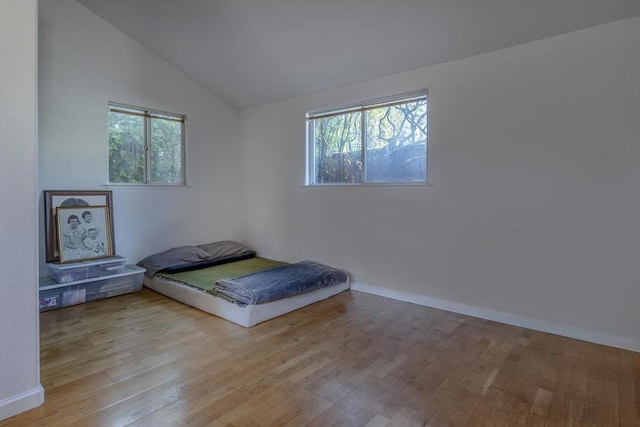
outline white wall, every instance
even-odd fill
[[[237,162],[238,112],[117,29],[73,0],[40,0],[39,20],[39,174],[39,190],[103,190],[108,178],[107,108],[109,101],[187,114],[187,152],[188,188],[133,188],[113,187],[115,239],[116,251],[134,263],[146,255],[177,245],[203,243],[214,240],[237,238],[238,221],[236,215],[238,180]],[[41,223],[41,268],[44,273],[44,231]]]
[[[640,275],[637,268],[640,258],[640,166],[640,18],[634,18],[458,61],[438,65],[244,111],[242,115],[242,165],[245,189],[242,197],[246,237],[263,255],[290,260],[309,258],[340,266],[351,273],[358,289],[640,351]],[[376,187],[305,188],[305,112],[425,88],[430,93],[429,188]]]
[[[39,380],[39,333],[37,303],[37,267],[36,158],[37,64],[37,0],[0,0],[0,129],[0,223],[0,291],[2,307],[0,313],[0,420],[41,404],[44,396]]]

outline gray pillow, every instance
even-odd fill
[[[209,257],[209,253],[203,249],[195,246],[181,246],[151,255],[138,262],[137,265],[146,269],[146,277],[152,277],[159,272],[171,268],[195,263],[199,263],[205,260]]]
[[[208,253],[207,260],[213,260],[224,259],[228,257],[246,255],[252,253],[255,257],[255,251],[235,241],[219,241],[205,244],[197,245],[197,247],[202,249]]]

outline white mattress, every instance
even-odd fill
[[[242,326],[249,327],[308,305],[327,298],[349,289],[350,285],[350,279],[342,283],[286,298],[262,304],[241,306],[201,290],[158,276],[151,279],[145,276],[143,281],[145,286],[171,298],[206,312],[220,317]]]

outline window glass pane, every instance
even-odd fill
[[[314,172],[314,183],[319,184],[342,183],[360,183],[362,178],[361,116],[361,112],[350,113],[312,120],[313,130]]]
[[[417,102],[412,102],[374,109],[366,111],[366,162],[365,169],[366,173],[365,182],[391,183],[396,182],[426,182],[427,162],[427,108],[425,99]]]
[[[144,164],[145,160],[144,141],[144,118],[139,116],[110,111],[108,119],[109,151],[109,181],[113,183],[144,183]]]
[[[182,123],[174,120],[170,120],[159,118],[151,118],[151,125],[150,164],[150,179],[152,183],[182,184]]]

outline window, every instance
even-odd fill
[[[374,101],[342,109],[307,114],[309,154],[308,163],[308,185],[334,184],[397,183],[427,183],[427,95],[425,91],[420,93]]]
[[[114,104],[109,104],[108,130],[109,148],[109,183],[141,184],[185,185],[185,129],[186,117],[183,115]]]

